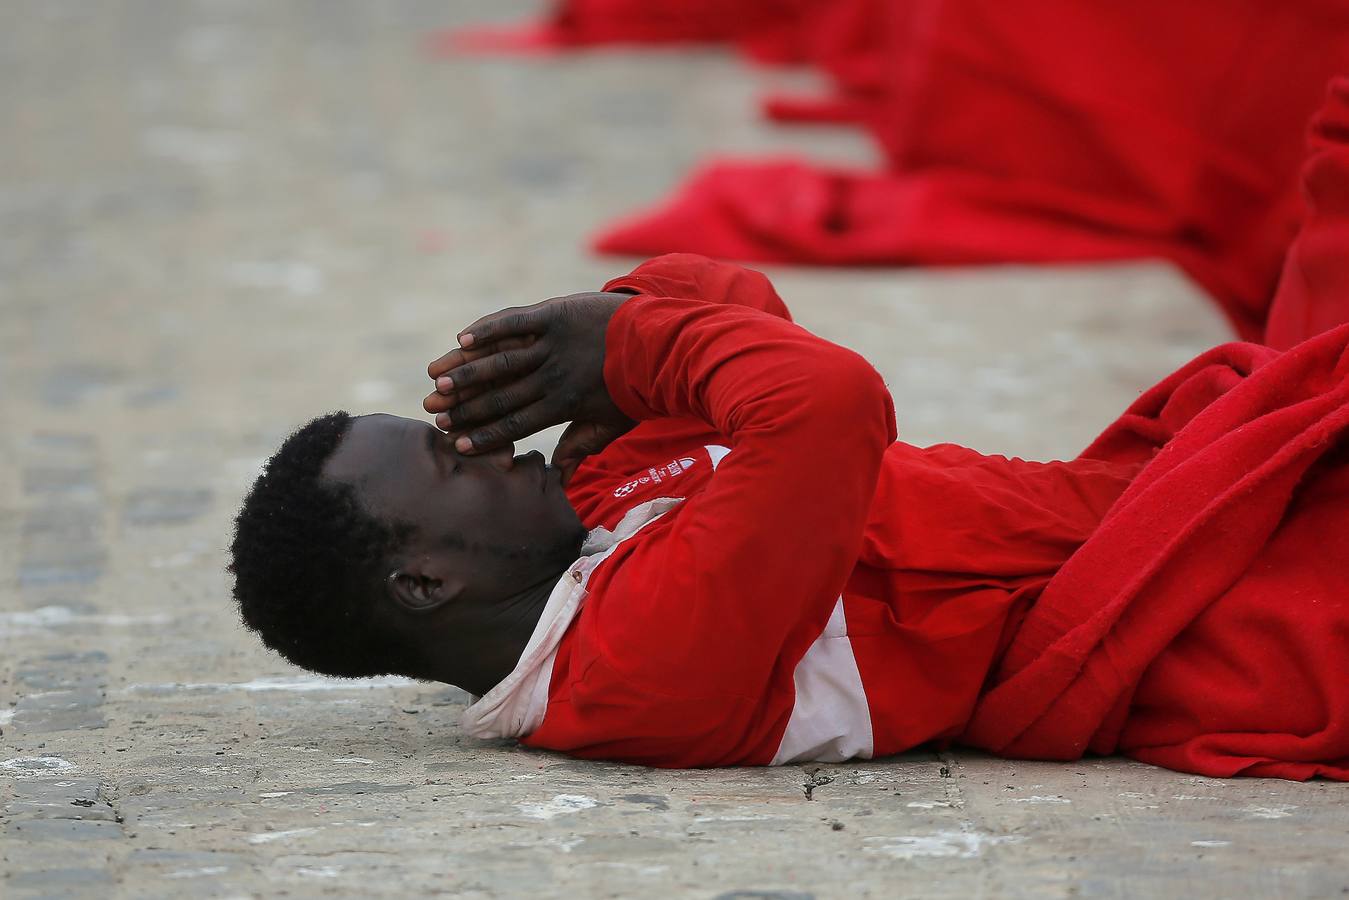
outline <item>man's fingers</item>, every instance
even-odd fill
[[[448,371],[468,361],[464,358],[465,351],[457,348],[446,353],[429,363],[427,369],[428,376],[434,379]]]
[[[562,476],[562,483],[566,485],[582,461],[588,456],[598,453],[627,431],[632,425],[604,424],[574,421],[569,424],[560,437],[551,457],[552,464],[559,469]]]
[[[560,471],[562,485],[567,485],[582,461],[592,452],[588,448],[591,442],[586,436],[593,433],[594,427],[591,423],[572,422],[564,430],[551,456],[551,464]]]
[[[480,318],[460,332],[458,336],[461,348],[466,349],[507,339],[540,334],[544,329],[545,319],[540,310],[541,304],[534,304],[530,306],[507,308]]]
[[[456,448],[462,453],[468,454],[494,449],[528,437],[561,421],[548,400],[542,400],[510,413],[489,425],[471,429],[456,440]]]
[[[460,389],[453,389],[446,393],[436,391],[428,395],[423,402],[423,407],[426,412],[434,414],[445,412],[491,389],[491,384],[470,386]]]
[[[513,350],[528,346],[534,342],[534,336],[512,338],[493,343],[480,343],[472,349],[455,348],[430,363],[427,370],[430,377],[435,379],[467,363],[480,359],[500,350]]]
[[[502,419],[512,412],[545,397],[547,385],[538,372],[524,378],[504,385],[498,384],[483,390],[478,395],[446,409],[449,421],[453,428],[460,431],[477,426],[490,424]],[[464,393],[478,390],[474,387],[464,388]]]
[[[471,386],[476,386],[491,382],[509,382],[520,378],[536,370],[549,355],[545,345],[537,342],[518,349],[502,349],[474,361],[468,362],[437,378],[436,389],[441,392],[461,391]]]
[[[572,457],[560,460],[555,460],[551,463],[559,472],[561,485],[565,487],[569,484],[578,468],[585,457]]]

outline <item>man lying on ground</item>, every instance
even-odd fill
[[[678,767],[870,758],[934,742],[980,747],[1011,756],[1058,759],[1111,751],[1201,774],[1349,778],[1349,327],[1283,352],[1237,343],[1208,352],[1149,392],[1077,459],[1046,464],[986,455],[948,444],[923,449],[897,442],[891,397],[866,361],[797,327],[763,275],[690,255],[654,259],[604,289],[487,316],[461,334],[461,346],[430,365],[437,389],[424,404],[446,431],[396,416],[325,415],[302,428],[274,455],[240,511],[233,548],[236,596],[245,622],[290,661],[343,677],[392,673],[455,684],[481,696],[464,714],[468,732],[586,756]],[[537,453],[514,458],[510,441],[570,421],[549,468]]]

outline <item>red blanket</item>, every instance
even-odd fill
[[[803,160],[712,161],[656,209],[618,222],[594,240],[601,252],[645,255],[682,250],[729,258],[820,264],[943,264],[1163,258],[1176,263],[1219,301],[1243,339],[1264,335],[1272,291],[1300,209],[1295,186],[1302,128],[1325,81],[1349,63],[1349,13],[1341,0],[1258,1],[1235,8],[1221,0],[1083,4],[1060,0],[1013,6],[990,0],[565,0],[537,22],[454,31],[434,39],[443,50],[528,52],[603,45],[732,42],[761,62],[811,62],[829,73],[835,88],[823,97],[773,96],[763,103],[766,114],[779,120],[857,123],[868,127],[885,149],[888,166],[876,172],[819,167]],[[1349,311],[1300,301],[1281,310],[1269,338],[1283,347],[1349,318]],[[1340,111],[1323,113],[1325,142],[1344,144],[1343,99]],[[1337,176],[1307,176],[1307,189],[1326,193]],[[1293,276],[1316,282],[1315,262],[1296,261]],[[1322,222],[1324,241],[1341,236]],[[1343,174],[1344,163],[1322,164]]]
[[[595,239],[599,251],[638,254],[685,250],[720,257],[820,264],[922,264],[1160,258],[1173,260],[1218,299],[1243,337],[1259,338],[1298,210],[1296,182],[1304,128],[1328,79],[1349,60],[1349,16],[1340,0],[1316,0],[1295,4],[1266,0],[1235,7],[1220,0],[1094,4],[1049,0],[1028,7],[987,0],[909,0],[877,6],[871,26],[879,51],[861,56],[879,69],[882,87],[855,91],[831,106],[798,109],[798,115],[861,119],[884,145],[889,165],[881,172],[828,169],[797,160],[712,162],[655,210],[618,223]]]
[[[1249,775],[1304,779],[1319,775],[1349,781],[1349,345],[1349,326],[1342,326],[1286,352],[1245,344],[1222,346],[1198,358],[1147,393],[1084,454],[1099,459],[1151,460],[1087,541],[1056,574],[1028,615],[982,697],[961,742],[1010,757],[1071,760],[1086,752],[1127,754],[1146,762],[1214,776]]]

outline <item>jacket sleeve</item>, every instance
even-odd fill
[[[643,421],[635,429],[606,448],[604,452],[581,463],[567,488],[568,497],[588,528],[604,523],[601,512],[611,506],[609,493],[628,478],[670,458],[710,444],[724,444],[727,440],[699,419],[670,417]],[[755,309],[791,322],[790,312],[764,274],[730,263],[716,261],[694,254],[667,254],[642,263],[630,273],[608,281],[603,290],[693,300]]]
[[[694,254],[673,253],[656,257],[641,264],[629,274],[612,280],[606,284],[604,290],[678,298],[741,306],[758,310],[788,321],[792,320],[790,313],[767,277],[755,270]]]
[[[820,633],[856,561],[884,450],[895,438],[893,404],[879,375],[861,357],[761,311],[687,300],[641,295],[619,308],[608,329],[605,379],[615,403],[635,420],[694,417],[726,437],[732,448],[708,488],[634,540],[634,549],[618,562],[605,563],[611,572],[591,594],[569,653],[565,684],[554,685],[546,720],[526,742],[574,753],[681,766],[767,761],[792,705],[769,702],[769,694],[790,693],[794,666]]]

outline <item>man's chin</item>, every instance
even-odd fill
[[[566,566],[577,560],[580,556],[582,546],[588,534],[587,530],[578,522],[574,531],[558,543],[554,557],[559,565]]]

